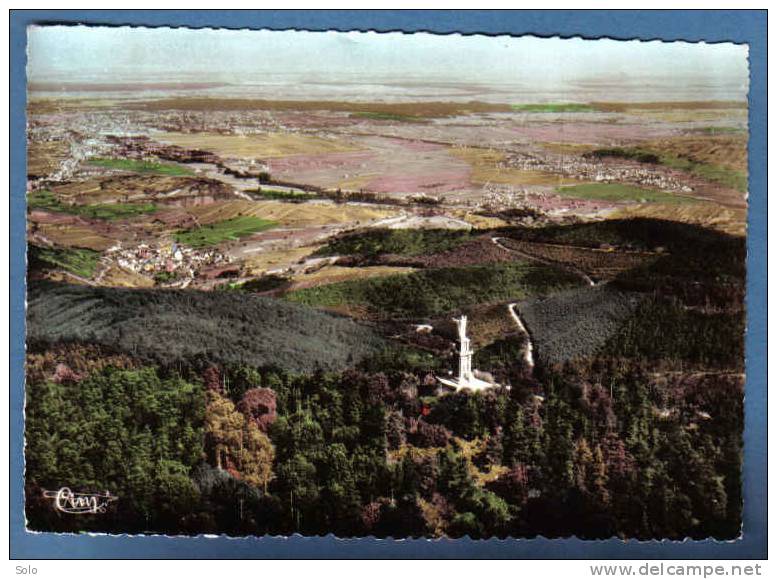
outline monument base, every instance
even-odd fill
[[[480,379],[473,377],[467,380],[451,379],[438,377],[439,382],[447,387],[454,388],[457,392],[466,389],[473,391],[481,391],[489,388],[493,388],[499,386],[496,384],[490,383]]]

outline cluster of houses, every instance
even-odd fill
[[[277,124],[270,113],[263,111],[209,111],[205,112],[197,111],[184,111],[173,110],[169,111],[160,111],[148,118],[148,125],[165,132],[186,133],[206,132],[211,134],[234,135],[255,133],[260,129],[266,130],[277,128]]]
[[[605,164],[577,156],[553,155],[542,157],[521,153],[511,153],[503,162],[505,167],[515,168],[523,170],[540,171],[566,176],[580,180],[607,183],[628,183],[655,188],[666,191],[689,193],[693,191],[692,187],[679,181],[666,172],[643,165],[633,163]]]
[[[232,258],[212,249],[198,250],[172,242],[165,242],[155,245],[142,244],[131,248],[122,248],[119,244],[107,250],[106,257],[115,261],[118,266],[131,271],[145,275],[170,274],[171,279],[193,279],[198,271],[205,267],[226,265],[232,262]]]
[[[509,210],[514,212],[510,219],[529,225],[543,221],[550,216],[563,216],[573,210],[588,210],[593,211],[606,207],[607,203],[561,196],[557,194],[543,190],[520,188],[508,185],[486,184],[483,188],[483,194],[474,207],[480,210],[489,212]]]

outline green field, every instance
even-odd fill
[[[676,169],[686,171],[704,179],[726,186],[741,192],[747,192],[748,186],[748,178],[746,173],[736,170],[720,166],[697,162],[689,159],[670,155],[661,155],[661,163],[666,166]]]
[[[680,204],[696,202],[692,198],[675,195],[657,190],[643,188],[631,185],[611,183],[591,183],[557,188],[557,192],[566,196],[584,199],[611,201],[631,201],[663,203],[674,203]]]
[[[596,110],[592,105],[576,103],[548,103],[546,104],[532,104],[512,105],[513,111],[524,112],[557,113],[595,112]]]
[[[100,253],[89,249],[65,248],[45,248],[29,245],[29,261],[32,269],[37,265],[42,265],[46,267],[60,269],[84,278],[91,278],[94,274],[96,268],[100,257]]]
[[[549,294],[581,283],[578,277],[559,269],[525,262],[516,263],[433,269],[404,274],[361,280],[354,280],[298,290],[286,294],[286,299],[314,307],[331,307],[354,306],[365,308],[378,318],[431,318],[472,304],[513,299],[517,300],[534,295]]]
[[[192,170],[183,166],[165,163],[127,159],[99,158],[93,158],[88,160],[90,165],[111,169],[140,173],[145,173],[169,176],[188,176],[194,174]]]
[[[418,117],[410,115],[396,113],[382,112],[370,112],[357,112],[350,115],[351,117],[362,118],[373,120],[380,120],[402,122],[409,122],[414,123],[423,122]]]
[[[693,132],[711,135],[728,134],[743,134],[747,132],[747,130],[742,128],[737,127],[717,126],[711,126],[709,127],[703,127],[698,129],[694,129]]]
[[[194,248],[199,248],[216,245],[225,241],[234,241],[252,234],[272,228],[276,226],[276,222],[252,216],[240,216],[193,229],[180,231],[175,234],[176,241]]]
[[[157,208],[154,204],[148,203],[126,204],[101,204],[87,205],[63,204],[52,192],[45,190],[39,190],[29,194],[27,199],[28,209],[35,210],[35,209],[81,216],[86,218],[108,220],[120,220],[154,212]]]

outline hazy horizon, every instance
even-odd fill
[[[28,79],[35,83],[137,83],[202,82],[225,83],[231,86],[186,93],[220,96],[250,96],[261,98],[373,100],[480,100],[503,102],[618,100],[745,100],[748,93],[748,46],[729,43],[714,44],[681,42],[566,39],[533,37],[439,35],[424,33],[329,32],[64,26],[35,26],[28,29]]]

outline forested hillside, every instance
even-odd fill
[[[296,290],[284,282],[273,299],[244,291],[126,290],[34,283],[29,294],[27,379],[27,517],[34,530],[190,533],[415,536],[640,538],[736,538],[740,532],[744,365],[744,240],[694,227],[653,220],[495,230],[506,249],[486,237],[473,241],[463,233],[350,233],[335,240],[328,249],[370,261],[390,255],[421,259],[413,273],[327,284]],[[444,391],[436,378],[455,367],[455,334],[450,317],[465,312],[471,316],[475,368],[494,375],[501,386],[480,393]],[[106,516],[58,517],[41,493],[65,485],[84,490],[107,490],[120,498]],[[513,304],[529,331],[521,331],[507,308]],[[466,258],[465,265],[450,267],[439,256]],[[525,362],[528,342],[533,344],[535,365]],[[582,275],[601,274],[593,286]],[[476,261],[480,249],[486,250],[484,264]],[[328,312],[337,308],[355,319]]]
[[[733,538],[739,534],[742,381],[734,374],[654,375],[643,365],[595,359],[589,364],[542,372],[536,380],[514,385],[514,390],[430,397],[430,381],[406,372],[296,375],[237,366],[227,371],[213,367],[183,376],[152,368],[118,370],[107,368],[83,377],[59,369],[52,378],[29,384],[27,422],[27,514],[32,529],[245,534],[336,534],[340,536],[556,536],[664,538],[704,537]],[[64,483],[80,489],[109,490],[120,499],[110,516],[58,517],[41,497],[41,489],[57,488]],[[541,384],[544,401],[534,395]]]
[[[219,363],[243,363],[257,366],[274,365],[294,371],[312,371],[319,367],[327,370],[342,369],[385,347],[384,341],[371,330],[348,319],[268,298],[246,294],[176,290],[136,290],[41,283],[31,286],[28,296],[28,341],[32,344],[53,344],[59,342],[72,342],[101,345],[147,360],[169,365],[197,358]]]

